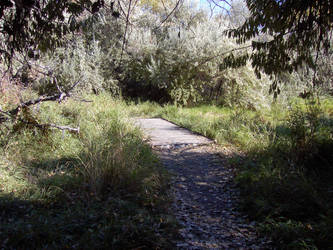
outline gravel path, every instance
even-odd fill
[[[161,119],[141,119],[136,122],[145,132],[151,139],[151,143],[164,165],[174,176],[172,186],[172,192],[174,196],[174,202],[172,208],[172,212],[176,217],[181,227],[179,231],[180,239],[175,242],[178,249],[272,249],[267,240],[258,238],[255,229],[255,223],[248,221],[246,217],[237,211],[239,196],[239,192],[233,181],[233,170],[229,166],[225,157],[221,157],[222,154],[230,155],[230,152],[221,152],[221,148],[212,145],[212,141],[204,137],[194,134],[187,130],[180,128],[173,124]]]

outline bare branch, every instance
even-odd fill
[[[210,18],[211,17],[214,15],[214,11],[216,7],[220,8],[221,9],[227,13],[229,16],[229,12],[228,8],[227,8],[220,4],[223,3],[229,6],[230,7],[232,7],[228,0],[205,0],[208,2],[210,9],[211,14]]]
[[[73,100],[81,102],[90,103],[94,102],[92,100],[80,99],[73,97]]]
[[[9,117],[13,117],[12,116],[11,114],[7,112],[2,110],[0,106],[0,113],[1,113]]]
[[[80,131],[80,127],[74,128],[67,126],[61,126],[54,124],[40,124],[37,126],[41,126],[43,128],[47,128],[47,127],[55,129],[59,129],[65,131],[63,130],[67,130],[71,132],[79,133]]]
[[[221,6],[219,2],[222,2],[226,4],[230,7],[231,7],[231,4],[227,1],[225,0],[221,0],[217,2],[217,0],[208,0],[210,1],[216,6],[224,10],[228,11],[225,7]]]
[[[178,0],[174,8],[173,9],[167,16],[160,24],[161,27],[169,18],[175,11],[178,7],[181,1],[182,0]]]
[[[28,125],[31,125],[40,129],[44,129],[44,130],[48,128],[54,129],[67,130],[71,132],[78,133],[80,132],[80,127],[74,128],[67,126],[62,126],[50,123],[51,124],[41,124],[33,122],[29,122],[19,118],[17,119],[16,115],[13,115],[8,112],[4,111],[0,109],[0,113],[8,117],[6,118],[0,115],[0,123],[1,123],[8,120],[9,119],[16,119],[21,122]]]
[[[44,97],[40,97],[34,100],[30,100],[26,102],[21,103],[19,106],[14,109],[10,111],[7,112],[11,114],[12,115],[17,115],[19,111],[20,111],[22,107],[26,107],[37,104],[42,102],[51,101],[58,101],[59,103],[68,97],[70,97],[70,92],[79,84],[80,80],[80,79],[74,83],[70,88],[70,89],[65,92],[61,92],[57,94],[50,96]]]
[[[126,23],[124,35],[123,40],[121,52],[120,61],[119,65],[120,63],[121,65],[124,50],[126,42],[127,30],[128,32],[129,19],[131,8],[132,0],[130,0],[129,3],[129,4],[126,16]]]
[[[205,59],[199,64],[198,65],[196,68],[197,68],[210,61],[213,60],[218,57],[231,53],[235,51],[248,49],[252,47],[252,45],[248,45],[246,46],[241,47],[237,48],[236,48],[223,52],[211,57],[209,57]]]

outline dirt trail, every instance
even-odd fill
[[[172,186],[172,190],[174,197],[174,202],[172,207],[172,211],[176,217],[182,228],[179,231],[180,239],[175,242],[178,249],[271,249],[266,240],[258,238],[255,229],[255,223],[248,221],[246,217],[238,211],[239,192],[233,181],[233,171],[229,166],[226,159],[220,149],[213,144],[213,141],[184,129],[162,119],[137,119],[136,124],[142,128],[147,136],[150,137],[150,142],[164,165],[174,176]]]

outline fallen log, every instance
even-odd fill
[[[31,125],[38,128],[43,129],[51,128],[52,129],[59,129],[63,131],[65,130],[76,133],[79,133],[80,129],[78,128],[80,127],[74,128],[67,126],[62,126],[55,124],[50,123],[48,124],[40,124],[36,122],[27,121],[23,119],[17,117],[18,113],[24,108],[43,102],[50,101],[57,101],[60,103],[67,98],[71,96],[71,91],[79,84],[80,80],[78,80],[66,91],[61,91],[61,89],[57,86],[59,93],[56,94],[51,96],[41,97],[40,97],[36,99],[27,101],[28,102],[23,102],[15,108],[9,111],[5,111],[0,108],[0,123],[2,123],[10,119],[16,120],[28,125]]]
[[[7,112],[10,114],[16,116],[22,107],[26,107],[37,104],[42,102],[51,101],[58,101],[59,103],[71,96],[70,93],[79,83],[81,81],[79,80],[73,84],[70,89],[64,92],[60,92],[57,94],[51,96],[41,97],[38,98],[34,100],[30,100],[26,102],[21,103],[18,107]]]

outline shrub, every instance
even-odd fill
[[[81,38],[68,44],[67,47],[57,48],[54,52],[42,57],[42,61],[46,68],[49,69],[49,75],[41,77],[34,85],[34,89],[38,90],[39,94],[43,95],[46,94],[50,94],[58,91],[58,87],[64,91],[69,90],[75,82],[80,81],[78,87],[73,91],[81,93],[96,93],[102,91],[107,90],[115,94],[119,94],[117,81],[110,79],[105,79],[102,74],[102,60],[103,56],[101,53],[100,49],[96,43],[89,45],[85,44]]]

